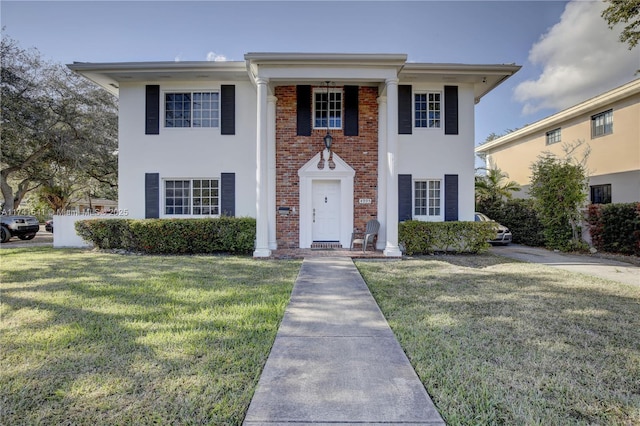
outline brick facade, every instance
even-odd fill
[[[299,244],[299,181],[298,170],[315,155],[324,148],[323,139],[327,130],[312,130],[311,136],[296,136],[296,86],[277,86],[274,92],[278,100],[276,106],[276,206],[284,206],[295,207],[296,211],[288,216],[276,216],[276,236],[278,248],[297,248]],[[378,88],[360,86],[359,91],[359,136],[344,136],[343,130],[332,130],[333,142],[332,151],[342,158],[347,164],[355,170],[354,185],[354,226],[359,229],[363,229],[367,221],[377,217],[378,147]],[[372,204],[360,204],[359,199],[372,199]]]

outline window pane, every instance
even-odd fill
[[[192,182],[200,188],[200,192],[197,194],[194,193],[193,201],[194,205],[194,214],[199,215],[206,215],[219,214],[218,180],[212,179],[205,179],[203,180],[195,180]]]
[[[173,215],[174,214],[190,214],[190,209],[189,203],[190,195],[190,181],[186,180],[175,180],[173,181],[165,181],[165,214]]]

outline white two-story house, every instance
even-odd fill
[[[398,222],[409,219],[436,221],[471,221],[474,217],[474,106],[482,97],[521,68],[515,65],[487,65],[412,63],[402,54],[248,53],[243,62],[74,63],[68,67],[105,88],[119,97],[119,209],[128,211],[130,218],[194,218],[224,215],[253,217],[257,219],[255,257],[267,257],[276,248],[309,248],[316,242],[329,242],[348,248],[353,228],[361,228],[373,217],[381,223],[378,246],[388,256],[401,256],[398,241]]]

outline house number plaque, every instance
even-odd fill
[[[370,204],[372,203],[372,199],[365,198],[361,198],[360,200],[359,198],[359,203],[362,204]]]

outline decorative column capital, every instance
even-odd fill
[[[269,79],[264,77],[257,77],[255,80],[257,85],[266,85],[269,83]]]
[[[399,81],[399,79],[397,78],[389,78],[391,79],[386,79],[385,82],[387,86],[394,85],[398,85]]]

